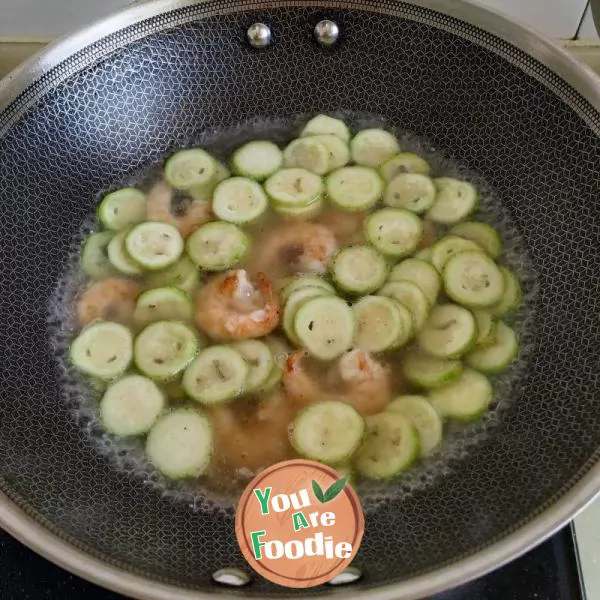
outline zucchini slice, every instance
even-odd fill
[[[504,282],[504,292],[502,297],[498,303],[489,308],[490,312],[495,316],[502,316],[518,307],[522,300],[523,294],[520,284],[515,274],[505,267],[500,266],[500,270],[502,274]]]
[[[76,368],[91,376],[105,381],[114,379],[126,371],[131,364],[133,353],[133,338],[129,329],[117,323],[107,321],[93,322],[79,334],[72,343],[70,349],[70,360]]]
[[[376,479],[386,479],[399,475],[410,467],[418,457],[420,452],[418,434],[409,420],[401,414],[389,411],[385,411],[366,418],[367,433],[365,441],[357,453],[355,465],[359,473],[366,477]]]
[[[516,357],[518,353],[519,347],[516,334],[511,328],[501,321],[497,325],[497,331],[496,340],[490,345],[483,348],[477,348],[466,357],[467,364],[478,371],[488,374],[496,374],[502,372]]]
[[[472,241],[476,243],[486,252],[495,259],[499,257],[502,251],[502,240],[498,232],[492,227],[486,223],[475,221],[467,221],[454,225],[450,230],[450,234],[456,235]]]
[[[313,136],[293,140],[285,149],[283,153],[285,168],[302,168],[317,174],[318,175],[323,175],[329,171],[329,153],[326,146]]]
[[[195,186],[186,191],[190,196],[193,199],[199,202],[208,202],[212,201],[213,192],[217,184],[230,177],[230,171],[221,163],[216,160],[216,169],[215,174],[209,182],[205,184]]]
[[[107,249],[107,253],[108,259],[112,266],[120,273],[132,276],[137,276],[142,274],[142,270],[138,264],[129,255],[126,248],[125,243],[129,230],[121,230],[115,234],[108,244]]]
[[[413,153],[407,152],[402,152],[387,160],[380,168],[384,180],[388,183],[392,181],[396,176],[405,173],[413,173],[425,175],[429,175],[431,171],[429,164],[424,159]]]
[[[322,360],[333,360],[352,347],[356,329],[356,321],[353,311],[343,299],[331,296],[323,296],[310,299],[301,305],[296,313],[294,321],[294,330],[301,346],[305,348],[315,357]]]
[[[449,235],[443,237],[434,243],[431,247],[431,255],[430,260],[433,265],[441,274],[446,263],[452,256],[458,252],[469,250],[483,250],[475,242],[453,235]]]
[[[344,210],[355,211],[367,210],[375,205],[382,196],[384,187],[383,181],[375,169],[362,166],[350,166],[341,168],[329,175],[326,180],[326,188],[327,196],[331,203]]]
[[[469,351],[473,345],[476,338],[477,332],[475,320],[471,312],[464,308],[453,304],[447,304],[434,307],[422,329],[417,333],[417,341],[422,350],[433,357],[453,359],[458,358]]]
[[[300,137],[318,135],[334,135],[347,144],[350,140],[351,134],[349,129],[343,121],[326,115],[320,114],[311,119],[305,126],[301,132]]]
[[[150,273],[148,277],[148,282],[151,287],[175,287],[184,291],[191,295],[195,291],[198,286],[200,278],[200,274],[198,269],[191,261],[187,255],[184,255],[174,264],[168,268],[161,271]]]
[[[487,377],[474,370],[465,368],[460,376],[446,386],[430,391],[429,400],[440,416],[462,421],[469,421],[479,418],[488,410],[493,394],[493,389]]]
[[[402,346],[409,340],[412,334],[411,317],[408,313],[408,321],[405,317],[399,304],[390,298],[382,296],[364,296],[351,307],[356,315],[357,327],[355,346],[367,352],[377,353]]]
[[[403,173],[398,175],[388,183],[384,197],[384,203],[389,206],[395,208],[403,208],[412,212],[419,213],[423,213],[433,206],[436,198],[436,188],[432,180],[426,175],[415,173]]]
[[[159,381],[167,381],[173,378],[184,370],[197,354],[199,346],[198,338],[194,330],[183,322],[162,320],[149,324],[137,337],[134,344],[134,360],[139,371],[152,379]]]
[[[82,249],[81,260],[81,266],[86,275],[94,279],[102,279],[115,274],[115,269],[109,260],[108,255],[108,247],[115,234],[111,231],[101,231],[103,232],[93,233],[88,236],[85,241]]]
[[[350,160],[350,151],[348,145],[337,136],[329,134],[330,135],[316,135],[311,137],[326,147],[328,154],[328,167],[327,171],[330,172],[345,166]]]
[[[295,325],[294,327],[296,313],[301,305],[309,299],[321,296],[331,295],[332,292],[324,288],[316,286],[310,286],[298,289],[292,292],[286,300],[283,312],[282,323],[282,328],[288,338],[294,345],[299,346],[300,342],[295,332]]]
[[[289,208],[306,206],[321,198],[323,193],[323,182],[320,176],[306,169],[300,168],[286,168],[280,170],[267,179],[264,185],[266,193],[275,205]]]
[[[436,223],[448,225],[454,224],[464,219],[470,214],[476,210],[478,203],[479,195],[477,190],[471,183],[447,177],[442,177],[434,180],[437,191],[436,199],[434,204],[427,213],[427,218]]]
[[[302,206],[291,206],[280,204],[274,204],[273,208],[278,214],[298,219],[307,220],[316,218],[322,211],[325,205],[325,203],[322,197],[318,197],[309,204]]]
[[[442,276],[446,294],[457,303],[471,308],[483,308],[492,306],[502,298],[505,287],[504,279],[502,273],[492,258],[481,250],[468,250],[456,253],[447,260],[444,266]]]
[[[281,302],[286,303],[292,293],[298,290],[309,287],[317,287],[325,290],[333,294],[335,291],[333,287],[321,277],[308,275],[299,275],[290,279],[284,286],[280,293]]]
[[[245,384],[245,389],[246,393],[250,393],[262,388],[276,366],[269,346],[265,342],[258,340],[251,339],[238,342],[231,346],[239,352],[248,364],[248,372]]]
[[[497,321],[488,310],[474,310],[473,314],[475,318],[477,329],[477,336],[474,344],[478,347],[485,347],[494,343],[496,339],[497,331]]]
[[[231,346],[221,345],[215,345],[201,351],[197,357],[185,370],[182,381],[183,386],[189,396],[200,403],[207,405],[212,405],[232,400],[246,392],[246,384],[250,367],[240,352]]]
[[[388,267],[385,259],[377,249],[367,245],[353,245],[341,249],[334,257],[331,267],[331,276],[338,287],[348,293],[358,295],[368,294],[380,288],[385,281],[388,273]]]
[[[141,268],[152,271],[164,269],[174,264],[180,257],[184,249],[184,241],[176,227],[165,223],[147,221],[139,224],[132,228],[125,238],[125,247],[128,254]]]
[[[164,173],[165,179],[170,186],[179,190],[189,190],[193,188],[198,188],[212,183],[217,175],[217,162],[209,153],[202,149],[198,148],[192,148],[179,151],[172,155],[166,162],[164,168]]]
[[[102,422],[107,431],[120,437],[137,436],[146,433],[156,421],[166,404],[165,396],[152,380],[139,375],[129,375],[110,385],[102,397],[99,408]]]
[[[132,187],[128,187],[117,190],[106,195],[101,202],[98,208],[98,216],[100,221],[105,228],[110,230],[117,231],[128,228],[141,222],[146,219],[146,197],[144,193],[137,189]]]
[[[393,267],[388,277],[388,282],[394,282],[409,281],[417,285],[426,295],[431,305],[435,304],[441,287],[441,279],[439,274],[435,268],[429,262],[415,258],[408,258]]]
[[[396,137],[390,133],[381,129],[373,128],[371,129],[365,129],[357,133],[350,143],[351,155],[354,162],[358,164],[377,168],[399,152],[400,148]]]
[[[162,287],[148,290],[144,292],[138,297],[133,317],[136,324],[141,326],[145,326],[150,323],[157,321],[170,320],[187,322],[192,320],[194,309],[193,303],[187,293],[175,287]]]
[[[235,151],[232,157],[232,169],[235,174],[243,177],[247,177],[259,181],[263,181],[281,168],[283,164],[283,154],[277,145],[272,142],[264,140],[256,140],[245,144]]]
[[[147,438],[145,449],[150,462],[165,476],[172,479],[179,479],[191,477],[197,477],[203,473],[209,465],[213,449],[213,438],[211,426],[207,418],[195,410],[187,408],[180,408],[172,411],[159,418],[150,431]]]
[[[356,409],[347,403],[336,401],[324,401],[309,406],[298,413],[290,428],[290,440],[293,446],[299,454],[310,459],[333,465],[348,461],[356,451],[362,442],[365,430],[365,422]]]
[[[426,295],[417,284],[408,281],[402,281],[398,282],[391,282],[386,284],[379,290],[378,295],[387,296],[393,298],[406,307],[410,312],[412,319],[414,332],[419,331],[423,326],[429,314],[431,307]]]
[[[186,250],[189,257],[196,266],[202,269],[210,271],[219,271],[232,268],[248,254],[250,247],[250,237],[235,224],[224,222],[211,222],[197,228],[186,240]]]
[[[365,234],[370,243],[388,257],[399,258],[412,254],[417,247],[423,235],[423,225],[421,219],[415,214],[404,209],[384,208],[369,215],[365,221]]]
[[[419,438],[420,453],[421,457],[426,457],[431,454],[434,450],[440,446],[443,435],[443,429],[442,420],[431,404],[425,397],[417,395],[404,395],[396,398],[387,405],[386,411],[398,413],[406,417],[417,431]]]
[[[252,179],[241,177],[232,177],[218,184],[213,193],[212,210],[216,217],[223,221],[240,225],[254,222],[266,212],[269,204],[268,199],[261,185]]]
[[[403,356],[402,365],[403,373],[408,382],[415,387],[429,389],[434,389],[443,386],[457,378],[462,371],[462,362],[459,360],[452,360],[434,357],[424,353],[417,348],[412,348]]]

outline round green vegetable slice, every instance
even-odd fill
[[[399,475],[410,467],[419,455],[420,451],[418,434],[409,420],[403,415],[389,411],[385,411],[366,418],[367,431],[366,440],[357,452],[355,463],[359,473],[368,478],[385,479]]]
[[[187,408],[179,408],[160,417],[151,430],[148,436],[145,449],[150,462],[163,474],[172,479],[179,479],[191,477],[197,477],[203,473],[209,465],[213,449],[213,438],[211,426],[207,418],[195,410]]]
[[[398,397],[388,404],[386,411],[396,412],[403,415],[410,421],[418,433],[421,458],[431,454],[441,444],[443,432],[442,420],[436,411],[430,403],[425,397],[417,395],[407,395]]]
[[[440,416],[462,421],[469,421],[479,418],[488,410],[493,394],[493,389],[487,377],[471,369],[464,369],[460,376],[446,386],[431,391],[428,398]]]
[[[198,338],[194,330],[189,326],[182,322],[162,320],[149,324],[137,337],[134,344],[134,355],[135,363],[140,372],[157,381],[168,381],[183,371],[194,358],[198,352],[199,344]]]
[[[105,392],[99,406],[101,420],[106,430],[120,437],[137,436],[145,433],[151,428],[164,408],[166,401],[163,393],[151,379],[138,375],[129,375],[110,385]]]
[[[103,226],[107,229],[115,231],[130,227],[139,223],[146,219],[146,195],[136,188],[128,187],[117,190],[106,195],[103,199],[98,208],[98,216]]]
[[[447,260],[444,266],[442,277],[446,294],[456,302],[465,306],[475,308],[489,307],[500,301],[504,292],[505,285],[502,273],[491,257],[482,251],[478,250],[466,250],[455,254]]]
[[[187,254],[197,267],[210,271],[219,271],[232,268],[248,254],[250,247],[250,239],[248,235],[233,223],[219,222],[210,222],[200,227],[190,234],[186,241]]]
[[[218,184],[213,192],[212,207],[213,213],[221,220],[239,225],[254,222],[268,210],[268,199],[261,185],[252,179],[241,177],[232,177]]]
[[[180,257],[184,249],[184,241],[177,228],[169,224],[149,221],[139,224],[132,228],[125,237],[125,248],[129,256],[144,269],[153,271],[164,269],[174,264]]]
[[[215,345],[201,351],[197,357],[186,369],[183,376],[182,383],[188,395],[195,400],[206,405],[213,405],[234,399],[246,391],[246,383],[249,371],[249,365],[240,352],[232,347],[223,345]]]
[[[432,389],[440,387],[449,383],[458,377],[462,371],[462,364],[460,360],[452,360],[433,357],[421,351],[417,348],[412,348],[403,356],[402,365],[403,373],[409,383],[419,388]]]
[[[290,429],[290,441],[299,454],[310,459],[330,464],[336,464],[346,462],[356,452],[362,441],[365,429],[365,424],[363,419],[353,406],[343,402],[333,401],[324,401],[309,406],[298,413]]]
[[[187,190],[204,186],[213,182],[217,172],[217,163],[213,157],[203,149],[196,148],[178,151],[167,160],[164,167],[164,175],[166,180],[173,188],[181,190]]]
[[[471,312],[464,308],[453,304],[434,306],[427,321],[417,335],[417,341],[422,350],[433,357],[454,359],[458,358],[470,350],[474,343],[477,333],[475,320]]]
[[[473,368],[484,373],[491,374],[496,374],[502,372],[517,356],[519,347],[516,334],[511,328],[501,321],[497,325],[497,333],[495,342],[490,345],[483,348],[477,348],[466,357],[466,362]]]
[[[436,188],[433,182],[428,176],[416,173],[403,173],[398,175],[388,183],[384,197],[384,203],[389,206],[395,208],[403,208],[412,212],[418,213],[422,213],[429,209],[434,204],[436,197]]]
[[[395,258],[399,258],[412,254],[415,250],[423,236],[423,227],[421,219],[415,214],[403,209],[385,208],[372,213],[365,221],[365,233],[368,240],[372,244],[385,255]]]

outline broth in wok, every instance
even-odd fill
[[[131,186],[106,194],[97,209],[101,228],[88,236],[81,251],[81,266],[87,277],[75,297],[77,332],[70,349],[71,364],[87,376],[101,397],[98,410],[105,431],[119,438],[143,438],[148,460],[169,479],[208,477],[217,488],[245,480],[272,463],[299,456],[331,464],[351,478],[384,479],[396,477],[442,447],[445,422],[468,423],[484,415],[494,400],[494,389],[489,377],[501,373],[518,354],[517,333],[503,320],[521,300],[520,283],[503,261],[502,238],[492,226],[472,217],[478,206],[478,189],[468,180],[432,176],[430,165],[419,155],[402,150],[395,136],[381,128],[365,128],[352,135],[344,122],[321,114],[308,122],[299,136],[282,149],[271,140],[254,140],[236,149],[225,164],[200,147],[178,151],[165,162],[159,180],[146,192]]]

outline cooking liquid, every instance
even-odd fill
[[[81,244],[90,231],[99,226],[91,216],[74,241],[72,254],[64,275],[58,283],[49,311],[49,330],[56,351],[64,400],[96,448],[117,469],[144,480],[175,500],[186,502],[196,510],[230,509],[243,487],[258,470],[263,459],[267,464],[295,456],[287,440],[287,425],[294,417],[280,387],[268,394],[266,405],[253,396],[234,401],[235,419],[234,429],[214,423],[215,449],[211,466],[204,476],[195,481],[173,482],[159,474],[145,457],[142,439],[116,439],[103,431],[96,406],[102,394],[88,380],[69,365],[67,358],[68,348],[76,330],[72,307],[76,296],[87,281],[79,266]],[[486,221],[499,230],[503,238],[504,250],[501,261],[514,271],[520,279],[525,295],[522,306],[507,318],[507,322],[518,331],[521,347],[519,360],[500,376],[493,378],[495,394],[490,411],[475,423],[465,426],[449,423],[445,424],[443,444],[438,451],[392,482],[365,481],[358,483],[357,489],[367,510],[391,496],[410,494],[415,490],[433,484],[437,478],[452,469],[492,433],[514,400],[517,382],[524,369],[531,344],[531,307],[536,288],[522,239],[494,193],[481,178],[437,153],[432,146],[410,134],[396,131],[402,150],[415,152],[427,160],[432,168],[432,176],[450,176],[469,180],[479,189],[481,197],[478,212],[472,218]],[[255,121],[232,128],[207,132],[193,144],[204,147],[218,158],[225,160],[236,147],[251,139],[269,139],[283,145],[294,137],[306,117],[301,116],[287,121]],[[271,243],[273,229],[282,225],[282,219],[270,211],[269,216],[248,230],[253,240],[253,252],[237,268],[247,268],[250,272],[261,270],[277,281],[291,273],[290,265],[294,258],[265,262],[264,243]],[[342,245],[363,241],[362,215],[327,209],[313,220],[331,228]],[[333,370],[315,361],[308,361],[307,368],[326,390],[339,391],[339,382],[331,374]],[[400,351],[377,359],[391,364],[394,395],[411,392],[399,373],[402,355]],[[160,176],[162,161],[124,181],[120,185],[135,185],[146,191]],[[384,121],[372,115],[339,114],[354,130],[385,125]],[[421,248],[435,241],[434,229],[427,229]],[[283,354],[274,358],[282,365],[287,357]],[[172,406],[186,400],[171,400]],[[438,228],[438,235],[444,235],[444,228]]]

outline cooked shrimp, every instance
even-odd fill
[[[319,222],[329,228],[335,235],[340,246],[357,243],[363,241],[364,237],[363,232],[363,224],[368,212],[363,211],[353,212],[334,209],[330,209],[323,213],[319,218]]]
[[[215,340],[227,341],[261,337],[268,334],[278,326],[280,314],[279,300],[273,290],[271,281],[264,273],[258,273],[249,279],[245,270],[238,270],[226,273],[213,279],[200,290],[197,297],[195,319],[198,326]]]
[[[159,181],[152,188],[148,194],[147,207],[147,220],[156,221],[167,223],[176,227],[185,239],[193,230],[209,221],[212,215],[211,210],[210,203],[206,201],[188,199],[190,200],[183,214],[174,214],[173,208],[174,192],[167,183],[163,181]]]
[[[392,394],[389,369],[373,359],[370,354],[361,350],[355,349],[346,353],[339,359],[338,364],[339,373],[347,389],[347,402],[351,404],[362,414],[366,416],[379,412],[384,409],[387,403],[391,400]]]
[[[363,416],[380,412],[391,399],[392,394],[391,375],[389,370],[362,350],[351,350],[340,357],[337,362],[328,369],[324,376],[319,377],[309,372],[308,353],[299,349],[288,358],[284,375],[284,390],[294,404],[301,407],[324,400],[336,400],[352,404]]]
[[[215,454],[216,460],[215,469],[242,470],[242,475],[251,475],[268,466],[291,457],[292,451],[288,436],[288,426],[294,415],[282,392],[276,391],[260,403],[251,402],[247,403],[238,402],[233,406],[228,404],[217,406],[210,411],[215,440]]]
[[[281,224],[268,232],[260,241],[254,257],[253,263],[277,277],[283,277],[296,273],[325,273],[332,257],[339,245],[331,229],[317,223],[301,221],[294,221]]]
[[[80,325],[84,326],[96,319],[103,319],[115,321],[126,324],[130,321],[134,311],[137,298],[141,291],[140,286],[134,281],[122,278],[112,277],[92,283],[77,300],[76,311]]]
[[[317,378],[309,374],[306,363],[310,354],[305,350],[301,349],[295,351],[288,356],[284,370],[284,375],[283,380],[285,392],[294,403],[299,407],[303,407],[322,399],[325,393],[321,386],[317,382]]]

